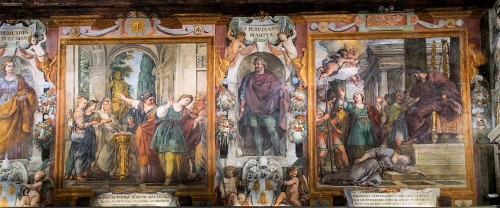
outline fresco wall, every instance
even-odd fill
[[[99,30],[86,22],[49,28],[39,20],[0,25],[2,66],[0,84],[0,127],[0,159],[2,163],[2,187],[12,186],[14,191],[6,190],[4,206],[31,202],[22,200],[22,190],[31,184],[40,184],[42,198],[37,203],[47,205],[76,205],[78,198],[91,198],[104,191],[118,194],[163,192],[178,197],[181,205],[261,206],[280,205],[341,205],[345,188],[364,190],[375,188],[397,190],[402,187],[418,189],[439,188],[441,196],[476,203],[476,189],[473,150],[475,142],[488,143],[487,135],[497,122],[492,121],[489,88],[479,67],[487,61],[482,53],[479,32],[474,29],[480,20],[451,13],[423,20],[411,12],[390,14],[328,15],[230,17],[222,28],[218,18],[212,17],[198,25],[187,19],[180,29],[163,26],[161,18],[140,12],[132,12]]]

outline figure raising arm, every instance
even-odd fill
[[[236,38],[231,35],[232,31],[230,28],[227,33],[227,37],[230,42],[229,46],[225,49],[226,55],[225,53],[225,58],[229,60],[230,62],[229,66],[234,66],[235,63],[238,55],[238,52],[242,51],[246,46],[244,43],[245,43],[245,38],[246,34],[244,32],[240,32],[236,33]]]
[[[297,50],[293,42],[296,36],[296,31],[293,27],[292,34],[290,37],[287,37],[287,35],[285,32],[281,32],[278,34],[278,38],[280,42],[277,46],[278,48],[282,48],[280,49],[286,53],[284,53],[285,57],[286,63],[289,64],[291,63],[291,60],[295,59],[297,56],[298,55]]]
[[[30,59],[34,56],[36,56],[39,62],[40,61],[41,62],[46,60],[47,56],[46,54],[47,54],[43,46],[43,44],[45,44],[47,40],[46,34],[45,33],[41,35],[42,39],[40,41],[36,35],[32,35],[29,37],[30,45],[26,50],[20,48],[21,55],[26,58]]]

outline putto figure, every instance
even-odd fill
[[[290,205],[297,206],[301,206],[300,200],[299,186],[300,182],[298,177],[297,176],[298,172],[298,168],[295,166],[293,166],[289,168],[288,172],[290,179],[282,183],[286,186],[286,192],[281,192],[278,197],[274,205],[274,206],[278,206],[283,201]]]
[[[28,184],[24,183],[21,184],[22,186],[28,188],[29,191],[28,191],[27,195],[22,197],[19,205],[22,207],[27,206],[32,207],[36,207],[40,206],[41,198],[41,194],[40,194],[43,184],[43,179],[44,181],[46,175],[44,171],[40,170],[36,172],[34,176],[34,180],[32,184]]]
[[[237,189],[241,184],[241,182],[235,174],[235,167],[233,166],[229,166],[225,167],[225,176],[221,181],[220,179],[219,190],[221,193],[221,198],[225,200],[225,205],[228,206],[235,206],[234,202],[237,198]]]
[[[229,46],[226,49],[225,53],[225,58],[229,60],[230,62],[229,66],[234,66],[236,62],[238,55],[239,52],[243,50],[246,46],[244,43],[245,43],[245,38],[246,34],[244,32],[240,32],[236,33],[236,38],[231,35],[232,30],[230,28],[227,33],[227,37],[230,42]]]
[[[280,42],[277,46],[278,48],[282,48],[280,49],[285,52],[285,59],[287,64],[290,64],[293,59],[297,58],[298,53],[293,41],[296,37],[296,32],[295,27],[292,31],[292,35],[289,37],[286,36],[288,35],[284,32],[282,32],[278,33],[278,38]]]

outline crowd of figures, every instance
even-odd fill
[[[168,96],[166,104],[157,106],[155,93],[146,90],[140,96],[139,100],[132,99],[122,94],[116,96],[130,107],[123,119],[118,119],[112,110],[114,99],[106,98],[99,102],[81,96],[76,99],[75,109],[72,113],[71,145],[65,167],[65,179],[84,181],[88,178],[97,179],[108,179],[113,177],[117,168],[117,147],[112,140],[114,134],[121,133],[129,133],[134,135],[129,147],[129,163],[128,168],[131,174],[136,176],[135,180],[140,183],[162,183],[167,186],[173,183],[181,184],[185,182],[206,180],[206,95],[202,93],[197,93],[193,100],[193,95],[181,95],[175,102],[173,96]],[[195,101],[191,108],[187,106]],[[98,102],[102,106],[97,110]]]
[[[461,97],[455,84],[439,72],[428,72],[418,67],[410,67],[405,73],[416,81],[413,87],[407,90],[395,90],[391,93],[376,97],[373,105],[368,105],[365,99],[364,80],[360,79],[357,55],[346,48],[342,48],[334,55],[325,59],[319,68],[317,78],[318,89],[316,115],[317,160],[322,183],[337,185],[380,185],[382,181],[380,174],[382,170],[391,170],[407,173],[418,173],[426,177],[426,174],[409,166],[411,160],[406,156],[400,154],[400,147],[405,144],[422,144],[437,143],[431,139],[433,125],[433,115],[438,117],[445,122],[450,122],[457,119],[462,112]],[[327,158],[330,162],[330,172],[325,169]],[[346,98],[346,94],[352,94],[352,98]]]

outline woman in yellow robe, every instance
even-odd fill
[[[0,78],[0,155],[10,158],[18,158],[22,156],[22,142],[32,133],[34,114],[37,107],[37,98],[34,90],[27,84],[22,76],[14,74],[15,66],[14,58],[8,57],[2,61],[0,65],[5,72],[5,76]]]

